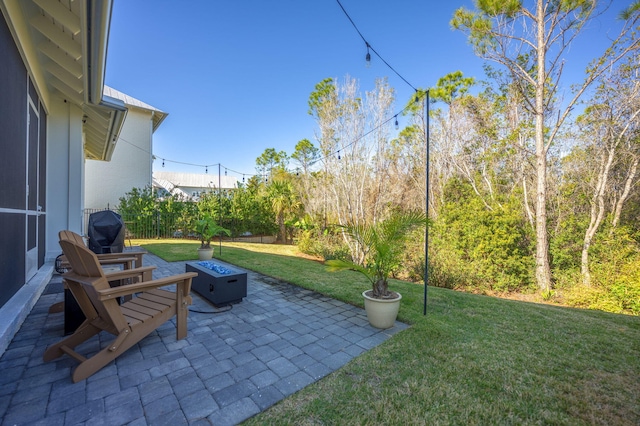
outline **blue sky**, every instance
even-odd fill
[[[365,67],[366,46],[335,0],[262,0],[222,1],[116,0],[112,15],[107,61],[106,84],[170,114],[154,135],[155,170],[205,173],[205,168],[175,163],[220,164],[238,178],[256,173],[255,160],[267,147],[293,154],[296,143],[305,138],[314,142],[315,121],[308,113],[308,99],[316,83],[328,77],[342,80],[347,75],[358,79],[362,92],[373,89],[375,78],[387,77],[396,91],[396,111],[400,111],[414,91],[373,55],[371,67]],[[475,56],[463,33],[450,30],[449,21],[459,6],[472,7],[472,1],[400,0],[341,0],[342,4],[371,46],[413,86],[421,88],[435,85],[439,77],[457,70],[478,79],[484,78],[481,60]],[[572,47],[566,63],[567,86],[577,78],[589,59],[602,52],[608,34],[619,24],[614,17],[629,1],[616,0],[610,13],[590,24],[589,32]],[[208,173],[218,174],[215,166],[209,168]],[[163,169],[161,157],[167,160]]]

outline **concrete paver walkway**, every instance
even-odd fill
[[[231,310],[217,309],[194,292],[186,339],[175,341],[175,324],[168,322],[112,363],[86,380],[73,384],[69,375],[77,363],[67,356],[45,364],[41,358],[47,346],[61,339],[64,327],[64,313],[47,313],[52,304],[63,300],[61,277],[55,276],[0,360],[0,425],[125,425],[238,424],[344,365],[355,357],[379,344],[407,326],[399,322],[390,330],[379,330],[369,326],[364,310],[303,289],[248,271],[248,296],[240,303],[234,304]],[[153,273],[155,278],[185,272],[184,262],[168,263],[153,255],[146,255],[144,263],[159,266]],[[105,335],[87,342],[77,350],[81,353],[95,352],[112,337]],[[237,271],[241,268],[214,261]],[[226,311],[215,314],[194,312]]]

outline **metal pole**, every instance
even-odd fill
[[[430,122],[429,113],[429,90],[427,88],[425,100],[425,109],[426,119],[425,132],[426,154],[426,178],[425,176],[426,184],[426,209],[425,209],[427,220],[429,216],[429,180],[430,138],[430,133],[429,126]],[[428,239],[429,235],[428,226],[428,221],[425,227],[425,261],[424,284],[424,300],[423,315],[426,315],[427,308],[428,286],[428,260],[429,256],[428,249]]]
[[[219,226],[221,226],[222,222],[222,216],[221,195],[221,165],[222,164],[218,163],[218,199],[219,221]],[[221,257],[221,244],[222,240],[221,233],[219,233],[219,254]]]

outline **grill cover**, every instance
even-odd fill
[[[124,251],[125,228],[124,223],[120,215],[110,210],[93,213],[89,216],[88,233],[88,245],[90,250],[97,254],[110,253],[120,253]]]

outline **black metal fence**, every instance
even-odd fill
[[[185,223],[183,219],[174,214],[163,212],[157,210],[131,214],[121,214],[123,220],[126,228],[126,238],[146,239],[161,238],[179,238],[192,237],[186,229]],[[84,209],[84,217],[83,228],[86,236],[90,214],[108,209]],[[120,214],[118,209],[112,209],[111,210]]]
[[[171,212],[164,212],[158,209],[134,213],[120,213],[118,209],[114,208],[107,208],[103,209],[84,209],[83,228],[84,235],[87,235],[89,219],[90,214],[100,211],[111,210],[121,215],[125,226],[125,239],[158,239],[160,238],[195,239],[199,237],[189,230],[188,220],[181,215]],[[235,241],[262,243],[268,244],[275,242],[275,236],[267,235],[235,235],[230,240]],[[233,229],[233,223],[224,223],[223,221],[222,226]]]

